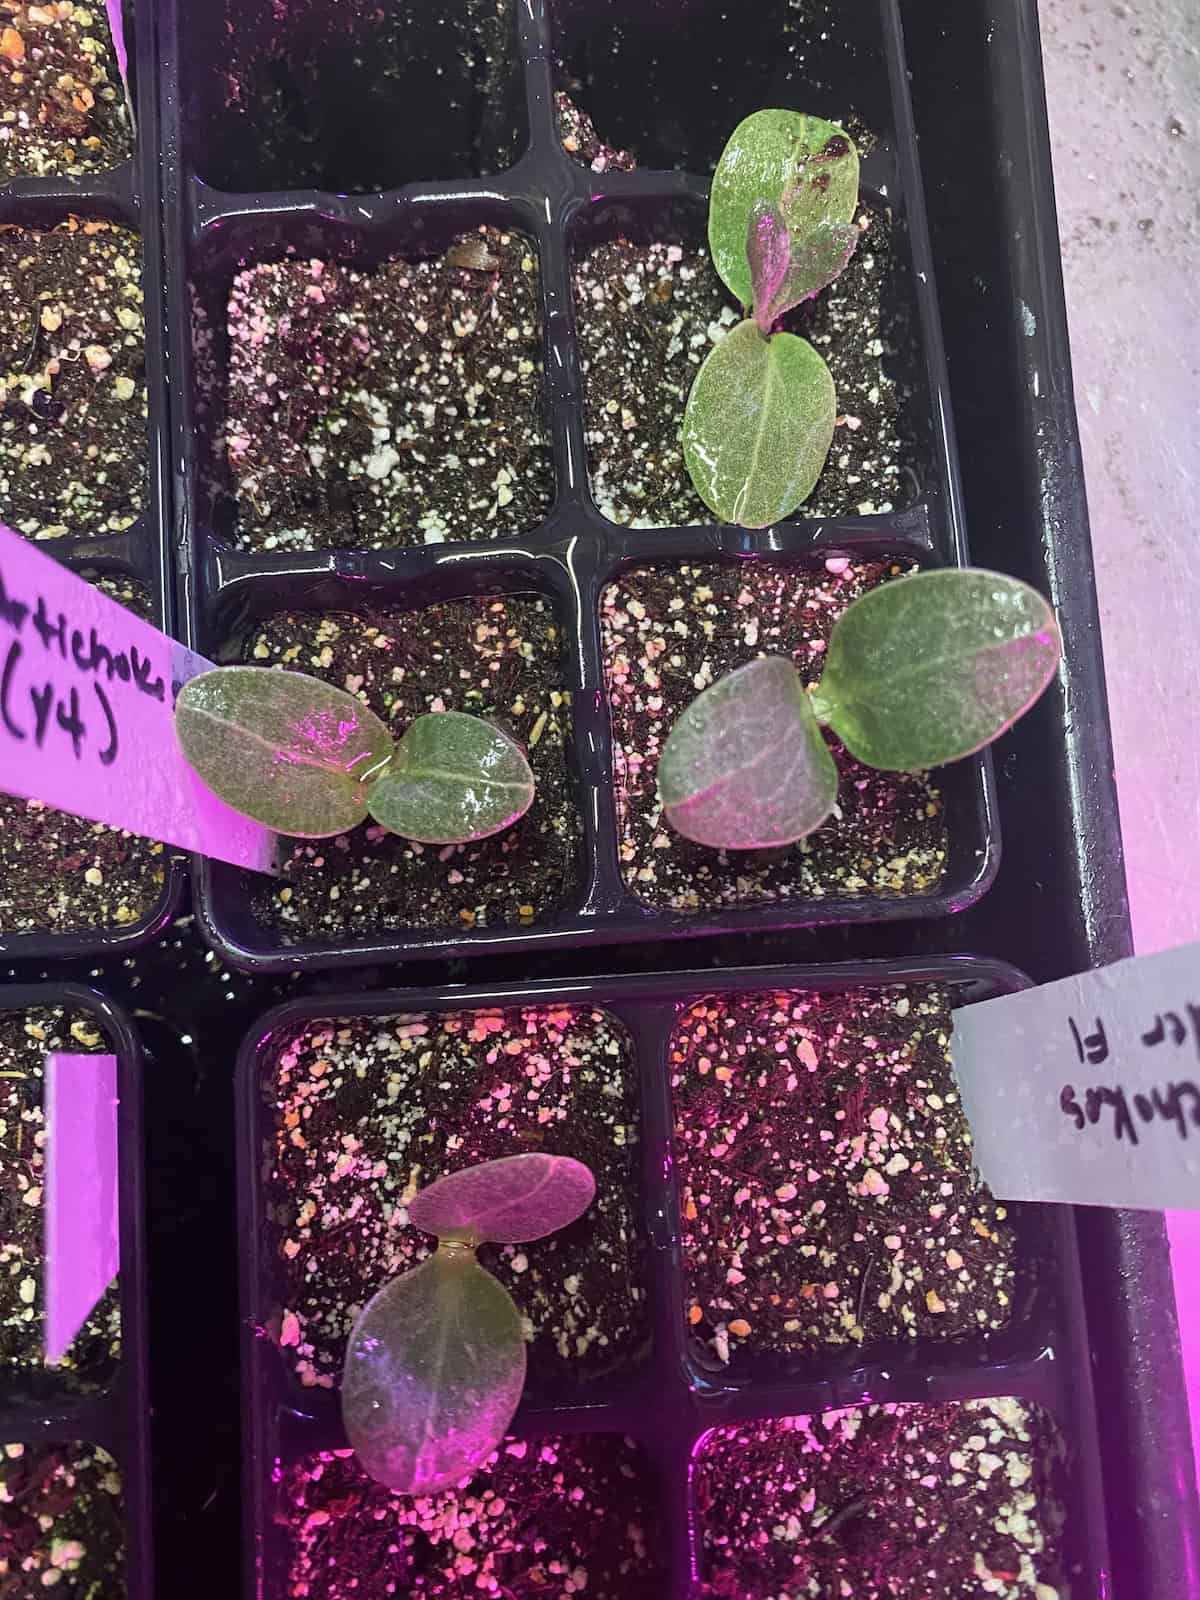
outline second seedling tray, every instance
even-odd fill
[[[1070,1486],[1062,1563],[1080,1597],[1104,1594],[1108,1567],[1095,1412],[1072,1212],[1060,1207],[1015,1208],[1018,1272],[1032,1280],[1009,1329],[994,1339],[835,1349],[794,1362],[761,1356],[748,1368],[716,1369],[686,1337],[680,1206],[675,1169],[669,1049],[673,1027],[689,1004],[703,998],[785,991],[822,994],[929,983],[947,988],[962,1005],[1021,988],[1028,980],[1004,963],[952,955],[938,959],[636,976],[478,988],[331,995],[289,1003],[270,1013],[243,1046],[238,1073],[239,1222],[242,1245],[244,1434],[246,1447],[247,1600],[284,1600],[288,1555],[280,1483],[288,1467],[313,1453],[346,1448],[335,1390],[303,1387],[288,1374],[270,1331],[279,1327],[278,1232],[263,1185],[275,1152],[268,1103],[277,1066],[277,1041],[315,1020],[458,1014],[490,1008],[598,1008],[622,1024],[632,1044],[640,1109],[640,1226],[646,1253],[652,1329],[648,1353],[621,1373],[548,1390],[534,1366],[514,1431],[525,1438],[582,1433],[628,1435],[652,1464],[664,1529],[671,1600],[694,1600],[701,1593],[700,1525],[692,1478],[697,1450],[710,1429],[726,1423],[813,1414],[864,1403],[927,1403],[1010,1397],[1037,1405],[1054,1419],[1067,1446]]]

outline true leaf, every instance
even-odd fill
[[[589,1167],[571,1158],[536,1151],[494,1160],[445,1175],[418,1193],[409,1206],[409,1218],[417,1227],[443,1238],[460,1238],[475,1244],[484,1242],[517,1243],[537,1240],[571,1223],[585,1211],[595,1196],[595,1181]]]
[[[777,206],[765,201],[752,209],[747,233],[746,252],[750,272],[754,318],[761,332],[768,335],[776,314],[772,310],[776,296],[783,284],[788,272],[791,250],[786,221]]]
[[[363,1309],[349,1337],[341,1391],[343,1418],[348,1438],[366,1471],[381,1483],[404,1494],[427,1495],[451,1486],[474,1471],[500,1442],[520,1401],[526,1370],[526,1352],[518,1310],[504,1287],[476,1262],[469,1248],[459,1245],[441,1248],[419,1267],[389,1282]]]
[[[483,838],[507,828],[527,811],[536,793],[533,775],[521,746],[499,727],[480,718],[457,712],[438,712],[419,716],[403,734],[390,763],[372,785],[368,800],[371,816],[387,829],[418,842],[436,844],[461,843]]]
[[[736,325],[711,350],[694,381],[686,407],[682,435],[685,460],[694,485],[706,504],[726,521],[752,527],[766,526],[791,514],[812,492],[829,452],[837,413],[833,380],[821,355],[805,340],[784,332],[765,338],[751,318]]]
[[[759,205],[752,214],[747,239],[747,255],[751,272],[754,320],[762,333],[767,335],[781,316],[831,283],[843,271],[859,240],[859,230],[852,224],[823,224],[803,240],[791,241],[782,213],[773,205]]]
[[[761,203],[776,206],[786,223],[794,252],[824,225],[850,223],[858,203],[859,161],[853,141],[835,124],[787,110],[764,110],[750,115],[735,129],[718,163],[711,189],[708,232],[712,260],[723,282],[745,307],[754,302],[746,245],[752,213]]]
[[[915,770],[954,761],[990,743],[1030,707],[1053,678],[1061,652],[1054,612],[1042,596],[1020,581],[991,571],[946,569],[917,574],[881,585],[852,603],[834,626],[816,699],[820,719],[829,723],[854,756],[871,766],[893,770]]]
[[[185,758],[211,790],[238,812],[280,832],[307,837],[329,836],[353,828],[367,816],[365,780],[388,759],[394,745],[385,724],[353,696],[308,675],[251,666],[219,667],[190,679],[179,692],[175,713],[176,733]]]
[[[664,745],[659,764],[659,792],[669,821],[681,834],[701,844],[728,849],[749,849],[785,845],[805,836],[825,821],[836,801],[839,777],[794,664],[780,657],[763,657],[732,671],[703,692],[677,719]]]

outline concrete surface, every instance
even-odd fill
[[[1200,13],[1193,0],[1039,0],[1075,379],[1096,564],[1135,945],[1140,954],[1200,939],[1200,554]],[[1171,1216],[1172,1253],[1189,1380],[1194,1438],[1200,1443],[1200,1212]]]

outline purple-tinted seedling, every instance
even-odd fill
[[[688,705],[667,736],[659,763],[659,791],[667,819],[681,835],[714,848],[745,850],[792,843],[818,828],[837,804],[837,771],[820,729],[827,725],[858,761],[883,770],[914,771],[955,762],[994,741],[1038,699],[1057,671],[1061,643],[1053,610],[1041,595],[1016,579],[981,569],[947,569],[920,573],[882,585],[851,603],[833,627],[819,684],[807,691],[792,661],[765,655],[725,675]]]
[[[390,831],[422,843],[445,845],[474,841],[506,829],[524,815],[533,801],[536,785],[523,747],[504,730],[486,719],[450,710],[419,716],[396,743],[389,727],[356,696],[309,675],[250,666],[229,666],[202,673],[182,686],[176,705],[176,733],[185,758],[209,789],[234,810],[281,833],[305,837],[326,837],[346,832],[370,817]]]
[[[685,463],[699,496],[724,521],[752,527],[767,526],[791,514],[812,494],[831,448],[837,410],[834,383],[823,356],[806,340],[775,328],[782,315],[828,286],[847,265],[860,233],[852,220],[858,203],[858,156],[852,140],[834,124],[787,110],[764,110],[747,117],[733,133],[718,164],[711,189],[708,234],[714,267],[749,315],[720,338],[703,363],[688,396],[682,432]]]
[[[764,337],[770,334],[777,315],[772,308],[787,275],[791,257],[791,248],[786,221],[781,210],[770,202],[761,202],[752,213],[747,234],[747,256],[750,266],[754,316],[757,325]]]
[[[517,1243],[536,1241],[578,1219],[592,1202],[596,1185],[588,1167],[570,1158],[532,1152],[490,1162],[444,1176],[415,1197],[408,1208],[411,1222],[439,1237],[439,1249],[416,1269],[388,1283],[364,1308],[350,1334],[342,1382],[342,1409],[347,1435],[365,1470],[390,1488],[410,1494],[432,1494],[469,1476],[495,1448],[508,1428],[521,1397],[526,1372],[526,1349],[520,1313],[508,1292],[474,1257],[482,1242]]]
[[[771,203],[761,203],[752,214],[747,234],[747,257],[750,265],[754,321],[765,338],[770,336],[776,323],[787,312],[827,287],[846,267],[860,237],[858,228],[852,224],[822,223],[808,236],[794,237],[789,230],[783,211]]]
[[[531,1153],[495,1160],[445,1176],[420,1192],[408,1208],[412,1224],[445,1240],[458,1238],[474,1245],[486,1242],[508,1243],[531,1242],[557,1231],[582,1214],[595,1196],[595,1180],[588,1166],[573,1159],[542,1153]]]

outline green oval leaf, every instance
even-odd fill
[[[701,844],[728,849],[753,849],[784,845],[806,836],[826,819],[837,800],[838,775],[795,665],[781,657],[763,657],[732,671],[703,692],[679,717],[665,742],[659,764],[659,792],[669,821],[681,834]]]
[[[833,379],[821,355],[805,340],[784,332],[765,338],[751,318],[736,325],[709,353],[694,382],[686,406],[682,435],[685,459],[692,481],[705,503],[725,521],[751,527],[767,526],[791,514],[811,494],[828,456],[837,416]]]
[[[752,214],[761,203],[776,206],[786,222],[793,253],[824,226],[851,223],[858,204],[859,160],[853,141],[834,123],[786,110],[765,110],[752,114],[736,127],[718,163],[711,189],[708,232],[711,255],[720,277],[744,307],[754,302],[746,245]]]
[[[419,1192],[409,1206],[409,1219],[419,1228],[443,1238],[459,1238],[471,1242],[521,1243],[540,1239],[574,1222],[590,1206],[595,1194],[595,1179],[586,1165],[572,1158],[533,1152],[486,1162],[446,1175]]]
[[[820,717],[831,725],[855,758],[877,768],[906,771],[938,766],[962,758],[994,740],[1032,705],[1053,678],[1060,656],[1060,639],[1053,610],[1039,593],[1013,578],[981,569],[949,569],[916,574],[883,585],[852,602],[834,627],[816,700]]]
[[[473,1472],[500,1442],[519,1403],[525,1379],[526,1353],[519,1313],[510,1295],[463,1245],[443,1248],[415,1269],[389,1282],[363,1309],[350,1335],[342,1381],[342,1412],[347,1435],[365,1470],[376,1480],[399,1492],[424,1496],[449,1487]]]
[[[404,837],[429,844],[463,843],[486,837],[513,825],[528,809],[535,795],[534,778],[522,747],[500,728],[480,718],[457,712],[438,712],[419,716],[404,733],[387,768],[372,785],[368,798],[370,813],[379,824]]]
[[[175,712],[176,733],[185,758],[209,788],[239,813],[280,832],[305,837],[324,837],[350,830],[367,816],[365,782],[388,758],[394,745],[386,725],[355,697],[308,675],[252,666],[214,668],[189,680],[179,692]]]

